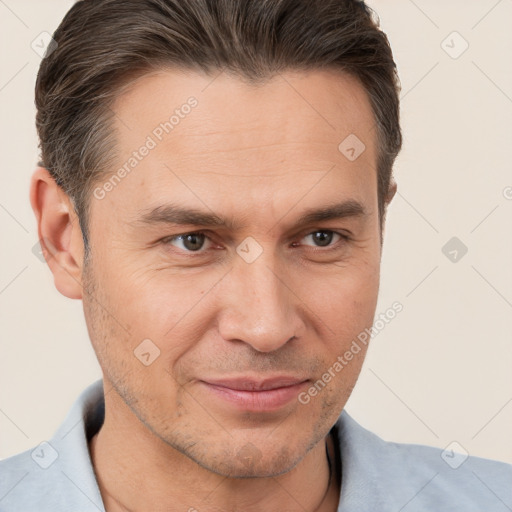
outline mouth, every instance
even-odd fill
[[[209,380],[202,380],[200,383],[214,400],[219,401],[232,407],[247,411],[259,412],[268,411],[275,411],[290,403],[294,399],[296,399],[301,390],[307,385],[308,379],[298,378],[287,376],[276,376],[271,378],[263,379],[235,378],[231,379]]]

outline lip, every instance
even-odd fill
[[[305,381],[306,379],[283,375],[264,379],[253,379],[245,377],[241,377],[228,379],[215,379],[203,380],[208,384],[228,388],[232,390],[245,391],[266,391],[295,385]]]
[[[272,378],[262,379],[238,378],[201,381],[200,382],[212,396],[240,409],[247,411],[261,412],[264,411],[274,411],[281,408],[297,397],[301,390],[307,384],[307,379],[298,378],[287,376],[277,376]]]

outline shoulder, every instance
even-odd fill
[[[24,504],[37,497],[43,498],[48,491],[57,482],[55,471],[55,459],[59,457],[51,444],[46,443],[0,461],[0,511],[15,509],[10,507]]]
[[[85,467],[82,473],[77,473],[76,468],[69,469],[68,464],[60,461],[61,455],[60,449],[50,442],[44,442],[34,448],[0,461],[0,512],[15,512],[23,510],[25,512],[44,512],[66,510],[70,507],[86,511],[94,511],[103,510],[96,491],[91,484],[91,475]]]
[[[512,465],[506,463],[469,455],[459,444],[451,444],[445,449],[422,445],[399,443],[386,441],[361,426],[344,411],[337,423],[339,430],[343,469],[343,478],[347,478],[346,487],[352,487],[361,503],[370,503],[374,506],[379,506],[381,510],[406,510],[425,511],[433,509],[474,511],[489,510],[506,512],[512,510]]]
[[[103,409],[101,381],[97,381],[81,393],[64,421],[51,439],[42,442],[30,449],[0,461],[0,512],[7,512],[51,512],[62,510],[80,510],[85,512],[103,510],[103,506],[94,473],[88,450],[87,432],[88,428],[97,428],[102,419]]]

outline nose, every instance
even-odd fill
[[[269,352],[277,350],[293,338],[302,336],[305,326],[301,313],[301,301],[293,292],[293,285],[288,277],[288,273],[279,268],[262,255],[255,261],[249,264],[240,259],[229,274],[222,290],[223,296],[221,301],[222,305],[219,312],[218,327],[223,340],[245,342],[259,352]]]

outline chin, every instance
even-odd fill
[[[196,443],[188,448],[179,450],[184,454],[203,468],[224,477],[237,478],[263,478],[276,477],[292,470],[305,456],[313,446],[303,446],[299,443],[291,447],[289,443],[278,444],[274,441],[269,443],[269,439],[250,442],[247,435],[247,439],[235,440],[231,438],[231,443],[227,442],[206,444]]]

